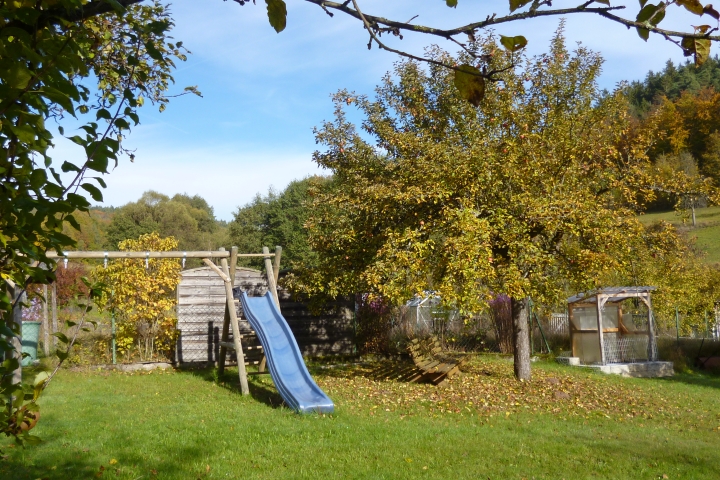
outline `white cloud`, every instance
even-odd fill
[[[120,206],[137,199],[147,190],[154,190],[169,196],[179,193],[202,196],[214,208],[217,219],[230,221],[238,207],[248,203],[258,193],[266,193],[270,187],[282,190],[293,180],[316,174],[322,175],[323,171],[311,161],[311,152],[296,151],[280,148],[265,148],[260,152],[239,144],[232,147],[225,145],[205,145],[190,149],[167,146],[141,145],[134,163],[124,158],[110,174],[103,177],[108,186],[103,192],[105,206]],[[67,141],[59,141],[54,158],[76,158],[83,153],[77,146]]]
[[[230,220],[238,207],[250,202],[257,192],[266,193],[271,186],[281,190],[292,180],[323,172],[311,161],[310,154],[267,150],[262,152],[238,152],[228,151],[224,148],[205,147],[189,151],[146,151],[134,163],[123,162],[110,176],[105,197],[107,204],[122,205],[130,199],[138,199],[146,190],[153,190],[171,196],[177,193],[203,196],[214,208],[217,219]]]

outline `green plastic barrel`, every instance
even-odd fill
[[[37,321],[22,321],[22,352],[27,353],[31,356],[23,358],[22,363],[23,366],[30,366],[37,358],[37,350],[39,338],[40,327],[43,322]]]

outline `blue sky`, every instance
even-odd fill
[[[241,6],[232,1],[210,0],[178,0],[171,6],[176,25],[173,36],[193,52],[187,62],[179,64],[175,75],[177,91],[188,85],[198,85],[204,97],[186,96],[174,99],[163,114],[148,105],[141,110],[141,125],[134,129],[125,145],[136,150],[135,162],[123,161],[106,179],[105,204],[119,206],[136,199],[149,188],[168,195],[184,193],[201,195],[212,205],[218,218],[231,221],[234,210],[250,201],[257,192],[266,193],[270,185],[282,190],[291,180],[320,172],[310,158],[316,147],[311,129],[332,117],[331,93],[343,88],[369,94],[397,57],[374,48],[367,50],[367,37],[360,23],[337,13],[332,19],[319,8],[300,0],[288,0],[288,28],[278,35],[268,24],[263,0]],[[606,60],[601,86],[612,89],[618,81],[642,79],[649,70],[660,70],[670,57],[676,62],[683,60],[680,49],[656,37],[645,43],[633,31],[589,15],[569,16],[566,35],[571,46],[577,41],[603,54]],[[492,12],[507,13],[507,1],[460,0],[457,9],[446,8],[444,0],[363,0],[360,4],[365,12],[403,20],[419,15],[415,23],[443,27],[456,26],[483,18]],[[496,29],[500,34],[525,35],[529,40],[528,54],[543,53],[558,23],[558,18],[520,22]],[[403,41],[391,41],[395,46],[417,53],[433,42],[452,51],[452,44],[430,36],[406,35]],[[71,157],[81,153],[59,138],[56,159]],[[685,28],[698,17],[684,17],[677,23],[663,26]],[[555,1],[554,7],[571,6],[572,2]]]

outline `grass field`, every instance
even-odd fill
[[[682,216],[676,212],[670,212],[647,214],[640,217],[641,222],[648,224],[663,220],[676,225],[680,230],[697,239],[697,246],[707,254],[706,259],[707,263],[720,263],[720,206],[696,209],[696,220],[697,226],[693,229],[690,219]]]
[[[336,402],[336,414],[300,416],[281,406],[281,400],[268,377],[251,377],[251,397],[242,397],[234,385],[237,379],[230,374],[216,383],[213,371],[149,373],[63,372],[41,400],[42,418],[34,432],[45,440],[39,447],[13,448],[4,440],[5,455],[0,462],[0,479],[117,478],[121,479],[306,478],[569,479],[703,479],[720,478],[720,377],[684,374],[670,379],[627,379],[546,363],[534,363],[532,383],[516,383],[512,378],[512,363],[496,357],[474,357],[461,377],[454,378],[446,389],[382,379],[383,364],[311,369],[318,383]]]

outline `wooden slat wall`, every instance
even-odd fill
[[[355,353],[354,301],[350,299],[339,299],[325,306],[319,314],[312,314],[306,305],[302,303],[291,301],[287,292],[281,290],[279,293],[281,309],[283,316],[287,321],[297,341],[303,356],[351,355]]]
[[[217,361],[219,353],[219,339],[222,326],[225,304],[224,286],[219,276],[208,267],[202,267],[182,272],[182,279],[178,289],[178,328],[180,332],[176,352],[177,363],[213,363]],[[290,301],[289,296],[286,292],[280,290],[281,310],[295,336],[303,356],[319,356],[341,354],[353,354],[355,350],[354,303],[350,300],[340,300],[329,305],[318,315],[312,315],[304,304]],[[263,273],[257,270],[238,268],[236,275],[236,286],[240,286],[252,296],[261,296],[267,292],[267,282]],[[238,306],[238,314],[241,319],[241,332],[251,332],[249,324],[242,320],[242,309]],[[234,352],[229,351],[229,362],[236,362]]]

